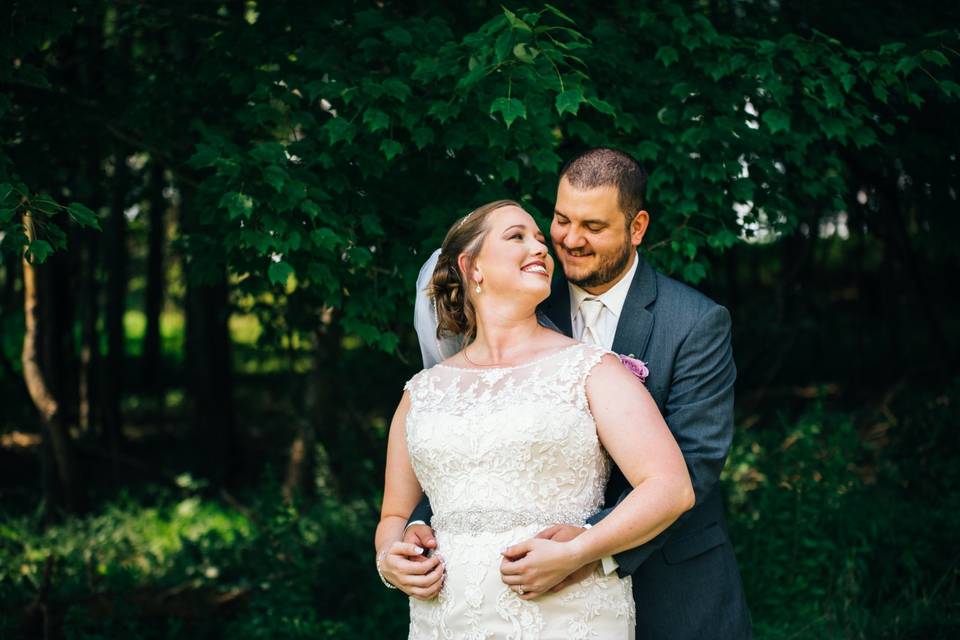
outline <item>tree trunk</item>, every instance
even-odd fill
[[[105,325],[107,337],[107,350],[101,381],[103,436],[108,449],[115,455],[119,453],[122,440],[122,420],[120,402],[123,391],[125,346],[124,315],[126,308],[127,278],[127,223],[125,212],[126,195],[129,185],[129,169],[126,162],[126,153],[119,148],[115,154],[110,215],[104,239],[105,243],[104,251],[106,278],[106,292]]]
[[[80,324],[80,336],[78,386],[78,422],[82,431],[94,435],[102,427],[100,405],[101,348],[98,321],[100,314],[100,282],[98,274],[101,243],[100,232],[84,228],[80,233],[78,248],[80,259],[78,292]],[[79,86],[83,87],[83,98],[97,102],[104,83],[103,11],[97,7],[91,7],[85,17],[85,25],[75,43],[83,53],[76,53],[78,59],[86,59],[87,63],[78,67]],[[88,132],[83,151],[78,157],[80,182],[79,200],[98,212],[103,204],[103,194],[101,169],[104,153],[101,136]]]
[[[83,507],[79,474],[68,429],[64,421],[60,403],[40,362],[51,359],[45,353],[53,342],[50,338],[53,328],[43,322],[50,317],[41,304],[42,294],[41,290],[49,265],[33,265],[24,258],[23,265],[25,329],[22,354],[23,376],[30,396],[40,415],[46,436],[45,446],[49,446],[56,472],[56,485],[48,487],[47,503],[54,504],[62,503],[70,513],[79,513]],[[29,238],[35,237],[33,221],[26,215],[22,218]]]
[[[228,296],[229,290],[225,268],[221,269],[211,281],[209,274],[201,280],[189,268],[199,260],[195,256],[184,260],[187,283],[186,302],[186,340],[189,395],[192,401],[194,432],[205,468],[205,474],[216,484],[229,484],[234,478],[239,452],[233,396],[232,353],[228,327],[229,311]],[[188,189],[184,188],[180,203],[181,228],[187,237],[197,228],[196,215],[192,212],[193,198]]]
[[[152,396],[159,398],[162,391],[159,386],[159,374],[161,354],[160,327],[160,316],[163,304],[165,286],[164,273],[164,241],[165,233],[164,218],[167,208],[163,193],[165,185],[163,166],[154,161],[150,173],[149,217],[146,296],[145,303],[146,323],[142,357],[142,367],[145,387]]]
[[[80,426],[83,431],[93,433],[98,422],[98,384],[100,369],[100,341],[97,325],[99,313],[99,297],[100,289],[97,277],[99,239],[96,231],[84,230],[80,244],[82,257],[79,288],[80,292],[81,339],[78,383],[79,401],[78,417]]]

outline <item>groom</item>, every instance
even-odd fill
[[[727,310],[696,291],[654,270],[638,253],[650,220],[644,208],[646,173],[628,154],[600,147],[586,151],[569,162],[561,173],[550,236],[565,277],[554,281],[551,295],[539,311],[563,333],[645,361],[650,371],[646,384],[683,452],[696,494],[696,505],[665,532],[641,546],[604,559],[601,570],[632,576],[637,618],[637,640],[739,640],[751,638],[750,619],[733,550],[727,534],[719,480],[732,438],[735,369],[730,342],[730,318]],[[416,323],[426,368],[459,350],[456,339],[436,340],[436,325],[423,291],[436,261],[436,253],[420,272]],[[431,512],[425,498],[411,517],[404,540],[430,549],[436,545],[429,523]],[[616,467],[606,489],[605,508],[589,520],[598,523],[632,488]],[[584,528],[559,524],[537,535],[563,541],[579,535]],[[559,589],[590,574],[598,567],[591,563],[569,576],[556,576]],[[505,574],[522,573],[521,559],[505,557],[500,571]],[[398,582],[412,577],[414,562],[390,573]]]

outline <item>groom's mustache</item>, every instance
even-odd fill
[[[561,249],[566,252],[570,253],[572,255],[580,257],[585,256],[592,255],[593,252],[581,248],[579,249],[574,249],[561,245]]]

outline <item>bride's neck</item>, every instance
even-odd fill
[[[477,337],[469,346],[471,359],[482,358],[487,365],[510,361],[523,354],[540,329],[534,312],[520,317],[511,317],[478,310],[477,319]]]

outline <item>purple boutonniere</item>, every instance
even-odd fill
[[[649,370],[644,362],[631,356],[619,355],[618,357],[625,367],[644,384],[649,374]]]

